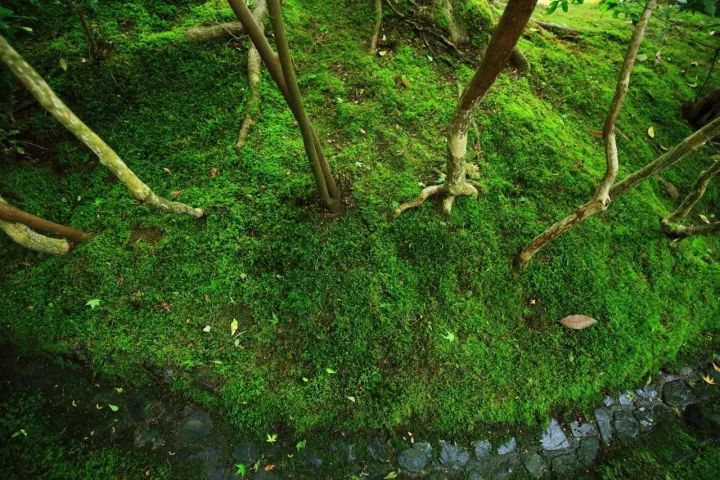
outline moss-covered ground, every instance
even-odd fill
[[[341,215],[327,215],[318,206],[299,132],[267,72],[263,72],[261,114],[244,150],[233,149],[248,93],[245,73],[247,41],[187,43],[181,31],[195,23],[233,19],[224,1],[105,2],[93,17],[110,51],[105,60],[89,61],[83,32],[70,10],[48,3],[30,33],[18,30],[14,43],[83,120],[98,132],[157,193],[208,209],[202,221],[159,213],[138,205],[89,152],[35,105],[16,114],[25,139],[43,147],[2,163],[0,194],[20,208],[97,234],[64,258],[40,257],[0,237],[0,309],[4,335],[28,347],[81,355],[94,369],[136,384],[148,381],[152,368],[169,366],[178,372],[171,387],[211,407],[226,411],[228,421],[245,432],[393,429],[407,426],[440,434],[468,434],[485,422],[534,424],[552,411],[572,413],[597,403],[605,389],[615,390],[643,378],[720,326],[718,241],[701,237],[670,245],[657,220],[675,206],[656,179],[648,182],[543,251],[525,271],[515,272],[510,260],[528,240],[587,198],[605,166],[599,132],[631,30],[628,22],[602,14],[593,3],[551,17],[583,31],[581,42],[566,42],[530,29],[519,44],[532,66],[523,76],[503,74],[476,115],[480,138],[471,133],[472,159],[480,168],[484,189],[478,200],[460,199],[448,219],[431,203],[390,221],[391,207],[417,195],[423,183],[435,182],[444,163],[444,132],[462,84],[472,75],[472,65],[448,66],[395,17],[386,18],[386,31],[398,45],[379,57],[366,54],[374,2],[288,0],[284,9],[302,91],[349,206]],[[646,163],[690,133],[680,114],[680,102],[692,98],[709,65],[712,51],[691,42],[716,42],[702,26],[708,18],[685,16],[682,32],[652,22],[620,120],[621,176]],[[667,179],[685,192],[712,152],[708,146],[665,174]],[[593,315],[599,324],[579,333],[561,328],[556,320],[574,312]],[[719,205],[716,185],[697,208],[709,215]],[[238,322],[238,345],[229,333],[233,318]],[[85,305],[90,298],[102,301],[96,309]],[[30,97],[18,90],[18,106]]]

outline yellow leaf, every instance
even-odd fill
[[[698,214],[699,218],[706,224],[710,224],[711,223],[709,219],[703,214]]]
[[[704,382],[711,385],[715,385],[716,383],[714,379],[708,375],[702,374],[701,372],[701,377]]]
[[[715,362],[712,363],[714,369],[718,372],[720,372],[720,366]]]
[[[231,322],[230,326],[231,336],[234,336],[238,328],[238,321],[235,319],[234,318]]]
[[[651,138],[655,138],[655,131],[653,126],[650,126],[647,131],[648,136]]]
[[[384,478],[384,480],[392,480],[397,478],[398,477],[398,473],[395,471],[391,471],[391,472],[387,474]]]

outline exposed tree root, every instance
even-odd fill
[[[216,24],[191,27],[185,31],[185,36],[188,41],[193,42],[203,42],[231,36],[238,36],[243,34],[244,28],[240,22],[225,22]]]
[[[476,187],[468,182],[466,182],[460,186],[452,189],[446,187],[446,184],[436,185],[430,186],[423,189],[420,195],[417,199],[402,204],[395,210],[394,215],[397,219],[404,211],[421,206],[426,200],[432,197],[438,196],[442,197],[442,203],[444,214],[450,215],[456,196],[470,196],[474,198],[478,196],[478,191]]]
[[[252,127],[255,123],[253,116],[256,112],[260,103],[260,99],[259,86],[261,78],[262,59],[256,47],[252,43],[248,53],[247,68],[248,82],[250,91],[250,95],[246,105],[246,113],[241,126],[235,148],[239,150],[244,147]],[[264,28],[262,20],[267,12],[267,7],[266,0],[258,0],[253,15],[258,24],[260,30],[264,32]]]
[[[36,232],[24,224],[12,221],[8,221],[0,219],[0,229],[4,232],[14,241],[18,244],[28,249],[43,253],[54,255],[63,255],[69,252],[70,248],[70,244],[67,240],[48,237]],[[0,199],[0,205],[5,206],[9,206],[1,196]]]

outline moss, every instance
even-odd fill
[[[262,112],[244,150],[232,149],[244,111],[246,53],[221,42],[194,46],[178,40],[177,29],[214,17],[227,21],[224,3],[144,2],[102,6],[97,18],[114,53],[102,62],[82,62],[86,51],[79,25],[59,7],[50,5],[46,23],[34,26],[37,35],[18,46],[65,100],[157,192],[209,210],[203,222],[165,215],[141,207],[93,158],[38,108],[19,118],[26,139],[50,147],[47,153],[3,165],[0,193],[21,208],[97,234],[93,240],[62,259],[35,256],[0,238],[6,261],[0,266],[0,310],[6,335],[28,346],[80,355],[97,369],[133,383],[147,381],[141,373],[146,365],[172,366],[180,372],[173,388],[212,407],[224,409],[235,427],[259,431],[280,424],[296,430],[390,428],[411,424],[442,435],[470,433],[486,422],[533,423],[558,406],[577,411],[595,405],[603,392],[639,382],[691,344],[696,349],[719,324],[717,239],[692,239],[671,248],[659,229],[658,216],[675,207],[654,180],[621,199],[608,211],[555,242],[524,272],[513,271],[509,260],[534,235],[586,199],[604,168],[602,146],[592,131],[600,130],[630,29],[623,21],[602,17],[593,5],[573,7],[567,18],[586,33],[578,45],[531,33],[520,45],[533,66],[526,77],[502,76],[478,113],[471,160],[479,165],[485,189],[479,200],[461,199],[448,220],[431,203],[392,222],[387,217],[393,204],[416,196],[422,184],[437,181],[446,150],[443,133],[457,100],[457,86],[473,74],[469,65],[452,70],[432,58],[408,31],[384,57],[367,56],[363,42],[372,28],[372,3],[287,1],[284,8],[301,87],[331,164],[351,207],[342,216],[328,216],[319,211],[299,132],[265,70],[261,84]],[[639,65],[619,121],[622,176],[689,134],[676,106],[693,93],[682,72],[693,60],[709,67],[709,52],[690,46],[674,32],[659,38],[662,26],[654,23],[643,53],[666,52],[666,63]],[[666,174],[682,190],[692,184],[710,149],[705,147]],[[600,321],[590,330],[568,333],[555,320],[571,313],[587,313]],[[198,389],[192,380],[202,367],[220,380],[218,396]],[[702,212],[717,204],[718,190],[715,185],[699,207]],[[154,244],[136,234],[140,229],[163,233]],[[239,321],[239,345],[228,335],[231,320]],[[101,307],[91,311],[84,303],[101,298]],[[68,72],[56,67],[60,55],[68,61]],[[645,133],[652,124],[658,133],[652,142]],[[442,338],[453,331],[455,343]]]

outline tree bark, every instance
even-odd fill
[[[36,232],[27,226],[22,224],[4,220],[0,220],[0,230],[4,231],[10,238],[20,245],[26,248],[43,253],[55,255],[63,255],[69,252],[70,248],[69,242],[64,239],[58,239],[47,237]],[[8,205],[1,196],[0,199],[0,206]]]
[[[278,49],[279,56],[275,54],[262,30],[243,0],[228,0],[228,2],[250,37],[259,54],[284,97],[301,129],[306,152],[311,164],[311,168],[319,194],[325,207],[332,211],[337,211],[340,207],[340,195],[326,161],[318,136],[303,107],[288,46],[278,0],[269,0],[268,6]]]
[[[192,27],[185,31],[185,36],[188,41],[195,42],[203,42],[230,36],[238,36],[244,34],[244,29],[241,23],[237,22],[224,22],[212,25],[204,25]]]
[[[641,17],[636,26],[630,41],[616,86],[614,97],[608,114],[604,122],[603,133],[606,161],[606,171],[593,196],[588,202],[580,206],[569,216],[553,224],[544,232],[532,240],[516,258],[516,265],[523,268],[539,250],[563,234],[589,217],[608,208],[611,202],[610,192],[619,170],[618,154],[615,136],[615,123],[628,89],[631,72],[651,14],[657,0],[648,0]]]
[[[678,224],[663,222],[663,228],[669,236],[679,239],[697,235],[711,235],[720,233],[720,220],[709,224],[705,224],[686,226]]]
[[[468,131],[473,119],[474,112],[507,63],[535,7],[537,0],[510,0],[494,32],[480,66],[463,93],[450,124],[449,132],[445,182],[441,190],[428,186],[418,199],[400,206],[395,212],[396,217],[406,210],[420,205],[427,198],[433,195],[443,195],[443,211],[450,214],[455,196],[477,196],[477,189],[466,180],[465,158],[467,150],[467,141]]]
[[[369,53],[375,54],[377,50],[377,43],[380,32],[382,25],[383,17],[383,13],[382,0],[375,0],[375,21],[372,35],[369,48]]]
[[[244,146],[251,129],[255,122],[253,118],[260,102],[259,84],[261,79],[261,75],[262,61],[256,47],[252,43],[248,52],[247,69],[249,89],[249,98],[246,104],[246,114],[240,129],[235,147],[238,150]],[[258,1],[253,11],[253,15],[258,24],[259,28],[264,32],[264,27],[262,20],[267,12],[267,4],[266,0],[258,0]]]
[[[85,34],[88,41],[88,46],[91,58],[95,59],[99,58],[99,49],[94,34],[87,21],[82,7],[78,5],[77,7],[77,11],[80,22]]]
[[[663,224],[672,224],[685,219],[704,194],[708,185],[714,176],[720,173],[720,155],[713,156],[714,163],[700,174],[693,189],[689,193],[674,212],[663,220]]]
[[[34,215],[12,206],[4,202],[0,202],[0,219],[7,222],[20,223],[37,230],[63,237],[74,242],[81,242],[88,239],[91,236],[87,233],[71,227],[55,223]]]
[[[200,217],[204,214],[203,210],[191,207],[182,203],[169,201],[159,197],[143,182],[136,176],[110,147],[69,109],[42,78],[12,47],[4,37],[0,35],[0,58],[9,68],[12,72],[28,89],[43,107],[57,120],[83,143],[96,154],[101,164],[108,168],[131,192],[136,199],[143,203],[175,213],[181,213],[196,217]]]

